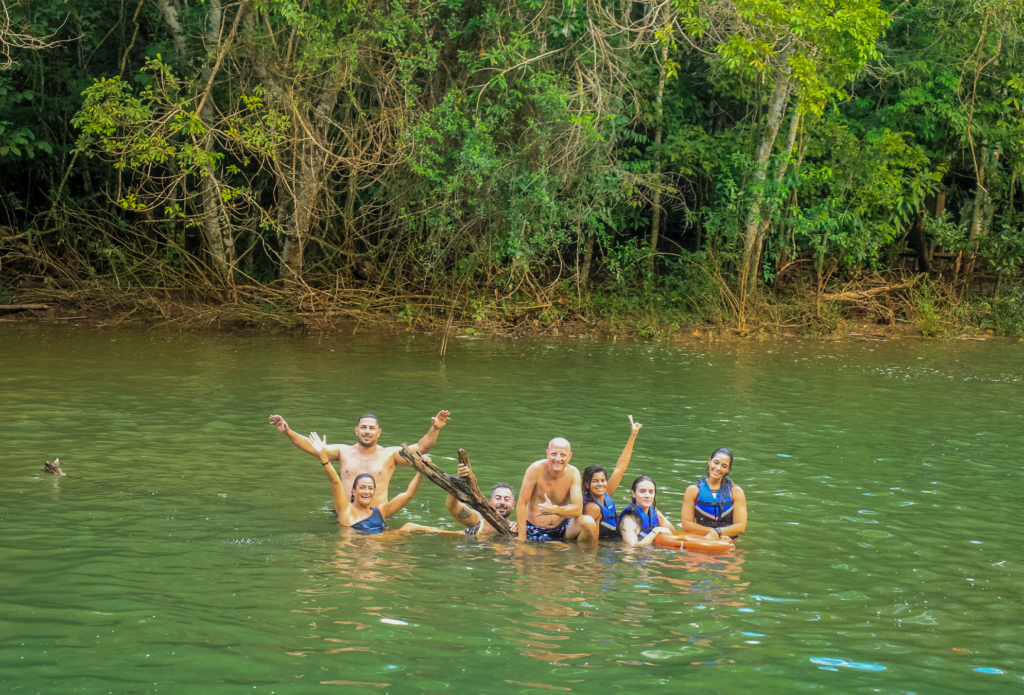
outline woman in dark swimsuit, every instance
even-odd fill
[[[707,476],[703,478],[695,485],[689,486],[685,492],[681,515],[682,527],[683,532],[707,532],[706,539],[716,539],[726,537],[734,539],[745,531],[747,522],[747,505],[744,491],[732,482],[728,476],[732,469],[732,451],[723,448],[715,451],[709,460]]]
[[[371,506],[377,484],[371,474],[358,475],[353,482],[353,488],[350,495],[346,495],[342,487],[340,478],[328,459],[325,442],[314,432],[309,435],[309,441],[320,457],[321,463],[331,484],[334,506],[340,525],[368,533],[381,533],[387,528],[385,520],[399,511],[415,496],[422,479],[422,474],[417,471],[406,491],[394,497],[379,508]]]

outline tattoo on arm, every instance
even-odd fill
[[[458,513],[458,518],[462,520],[468,519],[472,517],[474,513],[472,510],[464,506]]]

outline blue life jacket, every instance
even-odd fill
[[[660,525],[658,513],[656,509],[653,505],[646,513],[636,504],[632,503],[624,509],[618,518],[618,523],[621,527],[622,519],[629,514],[634,514],[639,518],[638,540],[642,540],[654,528]]]
[[[374,534],[383,532],[387,527],[384,519],[378,508],[372,507],[370,516],[363,520],[351,526],[352,529],[366,533],[370,533]]]
[[[616,508],[612,497],[606,492],[601,502],[589,496],[584,503],[594,503],[599,507],[602,516],[599,526],[599,537],[603,538],[612,537],[618,537]]]
[[[728,526],[733,523],[733,502],[731,490],[731,485],[722,484],[717,494],[717,498],[710,488],[705,477],[698,481],[698,494],[695,504],[695,512],[694,519],[696,523],[709,528],[719,528]]]

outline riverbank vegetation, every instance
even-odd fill
[[[984,329],[1019,336],[1024,330],[1021,264],[1024,253],[1024,6],[1012,0],[668,0],[649,2],[626,0],[345,0],[138,0],[118,4],[66,0],[1,0],[0,47],[0,304],[37,300],[149,320],[277,326],[385,323],[423,330],[597,331],[655,337],[703,326],[740,333],[782,329],[823,336],[875,324],[941,337]]]

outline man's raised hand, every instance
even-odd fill
[[[442,410],[436,416],[432,418],[432,424],[435,428],[439,429],[444,427],[447,423],[450,418],[450,412],[446,410]]]
[[[277,414],[274,414],[269,417],[270,424],[274,425],[280,432],[285,433],[288,431],[288,426],[286,422],[283,417]]]
[[[471,473],[471,468],[463,463],[459,461],[457,475],[460,478],[468,478]]]
[[[628,415],[631,425],[632,431],[634,434],[638,433],[640,429],[644,426],[640,423],[633,421],[633,415]]]

